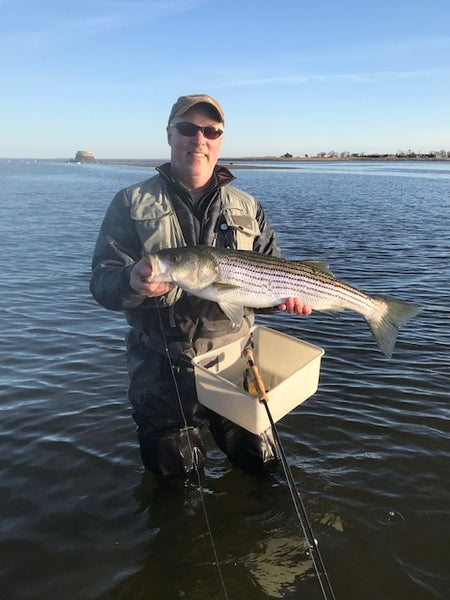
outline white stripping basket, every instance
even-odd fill
[[[254,326],[250,332],[253,343],[253,351],[255,363],[258,367],[266,389],[272,418],[276,422],[316,392],[318,386],[321,358],[324,353],[324,349],[263,326]],[[196,388],[200,403],[257,435],[269,428],[270,424],[265,408],[256,396],[251,395],[243,389],[244,373],[248,365],[242,353],[249,341],[249,336],[191,359],[195,369]]]

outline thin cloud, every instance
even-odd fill
[[[402,55],[410,56],[416,53],[426,53],[429,51],[440,51],[444,52],[450,49],[450,36],[440,37],[394,39],[396,40],[383,39],[382,43],[378,43],[374,44],[366,43],[362,45],[358,43],[343,47],[333,48],[332,52],[326,51],[322,53],[319,51],[309,55],[302,56],[302,62],[308,62],[334,64],[343,62],[350,63],[359,63],[385,57],[390,60],[394,57],[398,57]]]
[[[246,77],[241,74],[239,79],[230,80],[229,75],[227,77],[228,83],[217,84],[222,88],[237,87],[249,87],[279,85],[284,85],[288,86],[297,85],[304,85],[316,83],[342,82],[365,83],[370,83],[389,80],[402,79],[421,79],[429,77],[448,77],[450,74],[450,69],[434,67],[414,70],[389,70],[369,72],[351,73],[318,74],[304,75],[282,75],[259,77]]]
[[[64,9],[59,5],[51,5],[51,19],[45,16],[48,5],[43,1],[41,5],[43,17],[41,26],[27,26],[22,22],[16,30],[11,26],[2,33],[0,40],[0,49],[6,51],[25,49],[29,50],[56,45],[75,39],[87,38],[107,32],[140,25],[163,18],[186,13],[204,4],[209,0],[104,0],[79,2],[70,5],[67,3]],[[0,0],[0,8],[8,2],[8,0]],[[67,16],[68,12],[74,14],[72,18]]]

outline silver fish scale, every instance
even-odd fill
[[[381,351],[388,357],[392,355],[399,328],[421,310],[413,303],[382,297],[373,297],[360,291],[337,279],[314,262],[290,261],[250,251],[220,249],[203,246],[161,250],[157,253],[158,259],[155,270],[159,281],[173,281],[184,290],[200,297],[217,303],[232,322],[238,324],[242,318],[244,306],[258,308],[280,305],[288,298],[298,298],[315,310],[337,312],[347,309],[353,310],[364,317]]]
[[[284,260],[258,253],[246,252],[244,257],[239,251],[229,251],[225,254],[215,251],[214,256],[219,267],[222,282],[239,287],[252,295],[267,296],[276,299],[282,299],[288,297],[301,297],[309,301],[314,307],[322,306],[326,309],[349,307],[357,307],[365,312],[373,308],[373,298],[339,281],[332,275],[314,268],[304,263]]]
[[[243,315],[243,307],[263,308],[283,304],[287,298],[298,298],[315,310],[338,312],[346,309],[353,310],[364,317],[379,348],[388,357],[392,356],[399,328],[421,310],[411,302],[367,295],[337,279],[314,262],[291,261],[244,250],[227,250],[201,246],[162,250],[158,252],[158,271],[163,277],[158,281],[173,281],[186,291],[217,304],[234,324],[239,324]]]

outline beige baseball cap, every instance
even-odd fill
[[[171,110],[168,123],[170,124],[173,119],[181,116],[191,108],[198,104],[210,104],[215,110],[218,117],[218,121],[224,124],[224,113],[219,103],[215,99],[208,95],[204,94],[193,94],[179,97],[177,101],[173,106]]]

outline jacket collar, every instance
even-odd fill
[[[213,175],[211,182],[211,188],[218,186],[222,186],[228,184],[236,178],[225,166],[215,164]],[[156,169],[162,177],[171,183],[178,186],[183,185],[177,181],[172,178],[171,173],[170,163],[168,162],[156,167]]]

